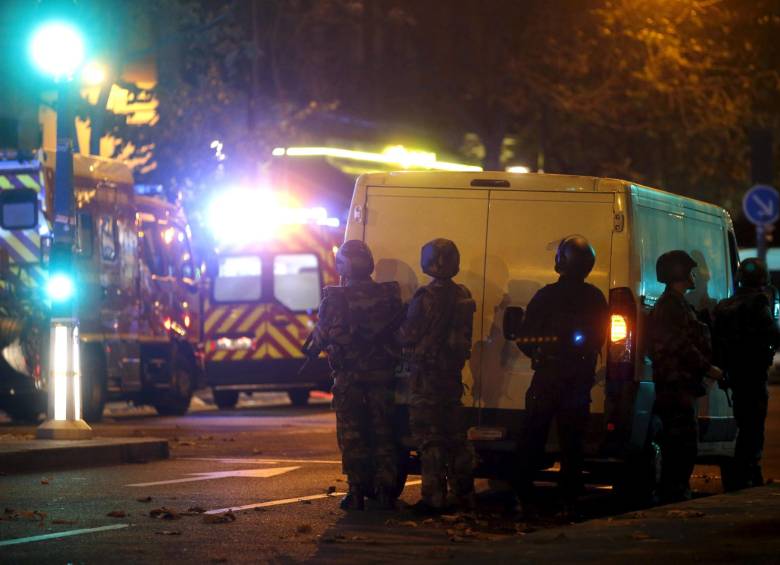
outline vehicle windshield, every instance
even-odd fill
[[[316,255],[311,253],[302,254],[280,254],[275,256],[273,260],[274,286],[274,294],[276,299],[290,310],[297,311],[317,310],[321,297],[321,284],[318,259]]]
[[[256,301],[260,299],[262,294],[262,262],[260,256],[229,256],[219,258],[218,269],[218,274],[214,281],[213,295],[216,302],[241,302]]]

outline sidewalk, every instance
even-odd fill
[[[775,484],[728,494],[706,497],[691,501],[574,525],[535,532],[508,541],[460,547],[452,553],[450,562],[465,563],[483,562],[498,563],[664,563],[778,563],[780,559],[780,485]]]
[[[141,463],[153,460],[165,459],[169,458],[169,449],[167,440],[154,438],[97,438],[85,440],[45,440],[9,438],[0,436],[0,473],[7,474],[45,471],[58,469],[91,467],[127,463]]]

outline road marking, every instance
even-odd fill
[[[269,501],[239,506],[235,506],[205,511],[205,514],[220,514],[229,511],[234,512],[259,508],[263,508],[291,504],[297,503],[305,501],[309,501],[346,495],[346,492],[335,492],[327,494],[321,494]],[[407,481],[405,487],[421,484],[421,480]]]
[[[131,487],[145,487],[208,480],[236,477],[255,478],[268,478],[290,472],[299,469],[299,465],[292,467],[287,467],[256,469],[251,469],[211,472],[205,473],[190,473],[188,478],[141,483],[129,484],[124,486]]]
[[[317,460],[295,459],[276,459],[254,458],[183,458],[179,460],[214,461],[229,464],[268,464],[291,463],[333,464],[341,465],[341,460]]]
[[[116,530],[129,527],[129,524],[115,524],[100,527],[72,530],[28,537],[5,540],[0,541],[0,546],[7,546],[35,542],[74,536],[104,531]]]

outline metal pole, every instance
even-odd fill
[[[49,380],[49,410],[46,421],[37,429],[37,437],[43,439],[86,439],[92,436],[90,426],[81,419],[81,402],[78,330],[78,320],[76,314],[76,300],[72,298],[64,301],[52,301],[50,331]],[[72,84],[63,80],[58,86],[55,177],[54,194],[54,237],[50,265],[50,273],[55,272],[73,274],[73,249],[75,241],[75,204],[73,180],[73,117],[71,107]]]
[[[767,250],[766,227],[762,225],[756,225],[756,242],[757,258],[766,263]]]

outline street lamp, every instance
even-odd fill
[[[71,80],[83,65],[85,57],[85,46],[80,32],[67,22],[53,21],[42,24],[32,35],[29,46],[32,61],[41,72],[54,80],[58,87],[57,110],[57,138],[55,176],[53,244],[50,263],[50,276],[45,289],[51,302],[48,418],[37,430],[37,438],[66,439],[82,439],[91,437],[91,429],[81,418],[81,391],[78,320],[75,314],[75,286],[73,280],[73,256],[75,216],[73,181],[73,117],[69,103],[72,92]]]

